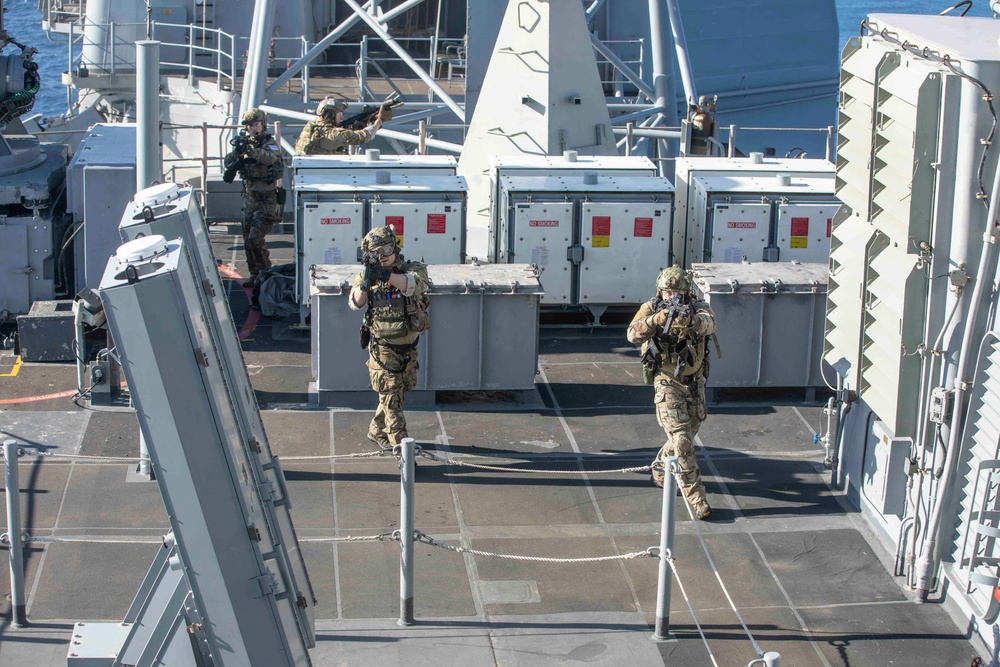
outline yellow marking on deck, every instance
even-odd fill
[[[6,373],[0,373],[0,377],[13,377],[17,375],[21,366],[21,357],[18,355],[15,359],[13,366],[10,372]]]

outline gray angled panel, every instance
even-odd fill
[[[291,608],[295,603],[283,581],[277,581],[273,592],[263,595],[254,583],[269,572],[264,555],[273,549],[256,482],[249,473],[238,427],[239,417],[230,399],[222,364],[200,299],[201,287],[179,240],[162,255],[130,263],[136,272],[130,285],[126,262],[113,258],[102,282],[101,296],[149,449],[180,557],[217,665],[310,665],[304,641]]]

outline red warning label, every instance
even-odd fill
[[[529,227],[559,227],[559,220],[529,220]]]
[[[594,216],[592,219],[592,236],[609,236],[610,232],[611,220],[610,216]]]
[[[433,213],[427,215],[427,234],[442,234],[446,233],[446,215],[444,214]]]
[[[758,223],[751,221],[731,221],[727,223],[727,228],[732,229],[756,229]]]
[[[790,225],[790,236],[794,237],[803,236],[809,236],[809,217],[792,217]]]
[[[352,219],[348,217],[324,217],[320,218],[320,225],[346,225],[351,224]]]
[[[653,218],[646,218],[638,217],[634,219],[634,237],[652,237],[653,227]]]

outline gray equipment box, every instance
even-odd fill
[[[638,304],[650,296],[650,275],[665,267],[669,249],[673,208],[673,187],[667,179],[648,175],[609,176],[595,172],[579,172],[560,176],[503,176],[500,180],[501,209],[498,239],[498,262],[530,263],[538,267],[545,290],[543,306],[585,305],[599,316],[604,306]]]
[[[490,206],[488,258],[493,262],[498,262],[502,233],[500,228],[501,218],[504,214],[502,190],[503,177],[518,176],[551,177],[574,175],[582,179],[585,172],[598,173],[601,177],[616,176],[628,176],[633,177],[656,176],[657,169],[650,159],[643,156],[585,156],[571,150],[559,156],[518,154],[494,156],[490,158]]]
[[[109,260],[121,243],[117,226],[126,206],[136,191],[136,124],[98,124],[89,130],[69,164],[67,171],[67,205],[76,223],[83,222],[84,226],[75,239],[75,272],[77,293],[85,287],[97,289]]]
[[[455,157],[448,155],[382,155],[378,149],[367,149],[364,154],[352,155],[293,156],[292,161],[293,176],[295,180],[312,176],[320,176],[328,182],[343,182],[364,174],[372,175],[376,170],[388,170],[395,174],[456,175],[457,161]]]
[[[709,388],[740,387],[794,387],[811,388],[823,386],[822,362],[828,270],[825,264],[794,263],[718,263],[692,265],[695,287],[714,310],[717,320],[717,334],[722,351],[722,359],[715,358],[714,346],[710,341],[711,372],[707,382]]]
[[[296,177],[296,249],[297,297],[302,308],[308,307],[310,297],[309,270],[314,265],[349,265],[357,270],[361,241],[370,229],[391,224],[394,228],[404,256],[409,259],[446,264],[463,263],[465,258],[465,214],[467,186],[464,178],[452,175],[434,175],[382,171],[352,175],[345,170],[342,175],[349,178],[348,182],[329,182],[329,175],[314,173]]]
[[[419,366],[416,390],[407,395],[408,404],[433,404],[435,390],[498,390],[520,392],[522,400],[536,400],[534,381],[537,366],[539,305],[542,291],[537,275],[529,265],[470,265],[429,265],[431,328],[420,337],[418,346]],[[323,265],[314,267],[311,278],[312,318],[311,336],[315,399],[323,406],[370,406],[374,398],[366,365],[368,352],[358,346],[358,334],[364,311],[350,311],[347,300],[358,266]]]
[[[34,301],[27,315],[21,315],[17,317],[18,336],[21,360],[28,362],[74,361],[75,357],[73,348],[75,341],[75,321],[72,301]]]

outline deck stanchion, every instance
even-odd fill
[[[750,662],[747,667],[754,667],[761,664],[764,667],[781,667],[781,655],[777,652],[766,652],[763,656]]]
[[[405,626],[414,625],[413,590],[414,523],[414,481],[415,467],[414,463],[415,449],[415,439],[405,437],[399,447],[401,458],[401,497],[400,520],[400,617],[397,625]]]
[[[27,626],[24,586],[23,556],[21,538],[22,534],[20,516],[18,470],[18,448],[15,440],[5,440],[3,446],[7,511],[7,530],[11,587],[12,624],[16,629]]]
[[[672,573],[668,560],[674,546],[675,523],[674,518],[676,495],[676,480],[673,473],[677,470],[677,457],[669,456],[653,465],[663,464],[664,481],[662,498],[661,529],[659,552],[659,566],[656,616],[653,640],[664,641],[672,640],[669,631],[669,616]]]

